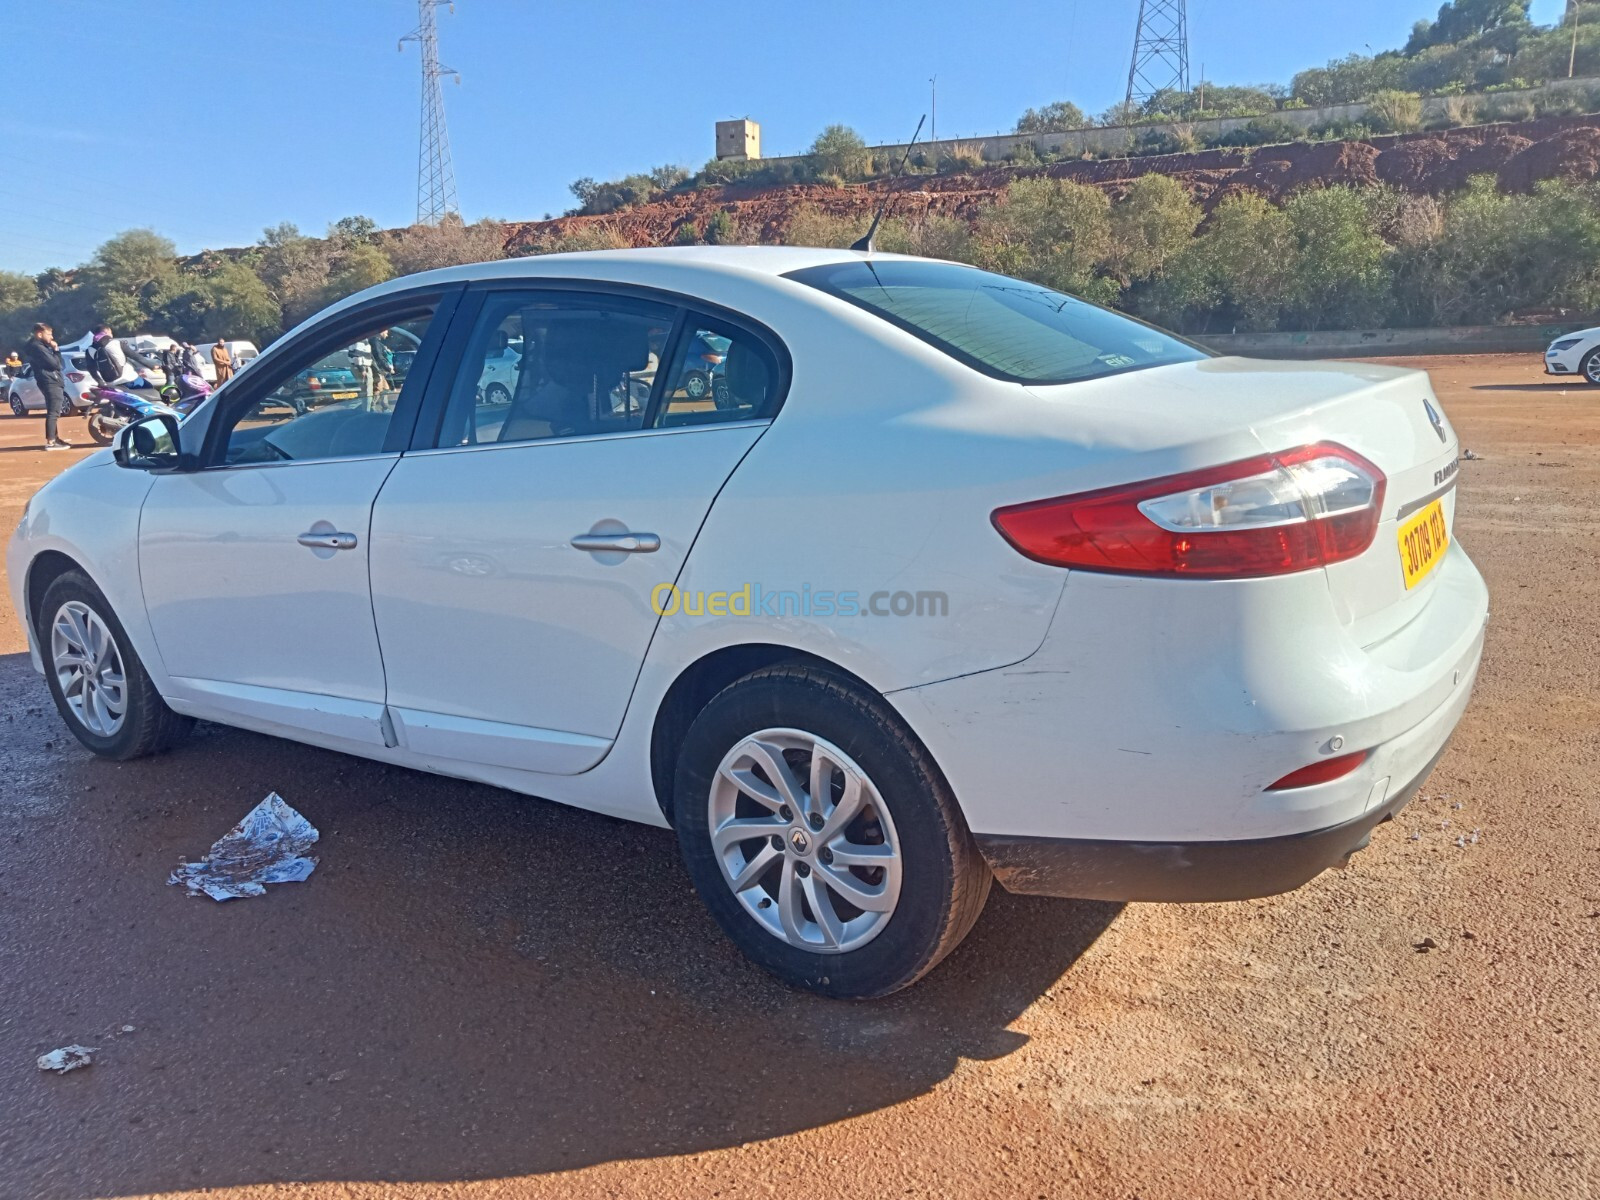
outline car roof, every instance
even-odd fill
[[[393,279],[347,298],[312,318],[394,293],[432,286],[521,278],[574,279],[657,287],[688,286],[697,278],[736,277],[748,280],[774,279],[801,268],[865,259],[865,254],[843,249],[779,246],[678,246],[560,253],[519,257],[447,267]],[[904,260],[910,256],[873,253],[873,260]]]

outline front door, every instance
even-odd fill
[[[372,505],[413,425],[426,372],[407,378],[385,369],[385,348],[401,331],[423,338],[433,320],[439,297],[421,297],[362,316],[343,317],[263,360],[219,395],[197,470],[157,477],[145,502],[140,522],[140,570],[146,605],[164,666],[173,680],[173,700],[188,708],[259,728],[382,745],[385,681],[371,607],[368,561]]]
[[[404,455],[379,494],[372,527],[373,604],[387,672],[389,709],[401,746],[431,756],[554,774],[576,774],[598,763],[617,733],[657,622],[664,589],[675,582],[715,495],[764,430],[777,396],[777,359],[760,337],[675,307],[601,295],[532,291],[489,292],[472,330],[432,447]]]

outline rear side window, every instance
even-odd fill
[[[1049,288],[965,266],[934,262],[865,259],[802,269],[786,276],[874,313],[969,366],[995,378],[1029,384],[1069,383],[1128,371],[1209,357],[1204,351],[1155,328]]]
[[[653,423],[657,429],[773,417],[779,397],[780,376],[773,354],[755,335],[736,325],[698,313],[689,313],[684,323],[671,370]]]

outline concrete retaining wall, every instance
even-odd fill
[[[1191,339],[1219,353],[1251,357],[1297,359],[1491,353],[1540,353],[1557,337],[1586,326],[1581,322],[1532,326],[1471,326],[1437,329],[1398,329],[1198,335]]]
[[[1031,143],[1037,151],[1070,157],[1094,154],[1119,154],[1130,150],[1137,138],[1150,133],[1186,133],[1202,144],[1208,139],[1244,127],[1257,118],[1236,117],[1182,122],[1094,128],[1059,133],[958,138],[917,144],[923,153],[978,155],[988,162],[1003,162],[1023,144]],[[1600,77],[1556,80],[1534,88],[1488,94],[1425,97],[1422,101],[1423,123],[1442,117],[1462,125],[1495,119],[1495,108],[1570,93],[1586,97],[1591,90],[1600,90]],[[1281,110],[1267,115],[1268,119],[1279,120],[1305,130],[1337,121],[1360,121],[1366,114],[1368,105],[1357,104]],[[898,156],[906,147],[901,144],[870,147],[875,154]],[[762,160],[768,162],[798,161],[803,155]]]

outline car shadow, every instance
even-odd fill
[[[436,1181],[530,1175],[613,1161],[698,1152],[811,1129],[922,1095],[949,1077],[963,1059],[998,1059],[1027,1041],[1008,1027],[1094,944],[1121,906],[994,895],[971,937],[920,985],[878,1003],[840,1004],[786,989],[747,963],[721,935],[694,897],[671,833],[212,725],[170,755],[122,765],[94,760],[67,736],[24,655],[0,656],[1,776],[12,782],[0,807],[0,948],[8,991],[0,1038],[10,1070],[0,1072],[0,1153],[8,1186],[29,1197],[117,1195],[283,1181]],[[193,858],[274,789],[321,829],[320,864],[308,882],[275,886],[263,897],[223,904],[185,896],[165,879],[181,855]],[[60,1077],[14,1066],[73,1041],[99,1048],[93,1067]]]
[[[1579,377],[1524,384],[1486,384],[1472,385],[1471,390],[1477,391],[1540,392],[1553,392],[1571,390],[1587,390],[1588,385]]]

